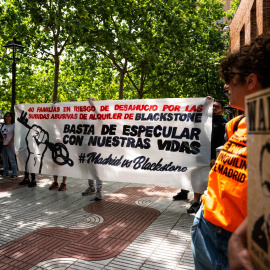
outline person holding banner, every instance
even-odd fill
[[[211,146],[211,155],[210,168],[212,168],[215,162],[216,158],[216,148],[224,144],[225,142],[224,135],[225,137],[225,126],[228,121],[222,115],[224,111],[224,102],[220,100],[215,100],[213,104],[213,120],[212,125]],[[199,210],[200,204],[200,202],[202,194],[194,192],[194,199],[189,209],[187,209],[187,213],[195,213]],[[212,97],[208,97],[206,98],[212,99]]]
[[[96,182],[96,189],[95,191],[94,180],[92,179],[88,179],[88,181],[89,187],[81,194],[84,196],[92,194],[96,192],[95,199],[96,200],[102,200],[102,193],[101,193],[103,185],[103,181],[101,180],[97,177]],[[90,97],[88,100],[91,106],[91,102],[95,100],[93,97]]]
[[[249,252],[247,246],[247,229],[248,219],[246,218],[236,230],[232,235],[229,241],[228,255],[229,261],[229,269],[232,270],[236,270],[243,269],[248,270],[252,270],[256,269],[253,266]]]
[[[36,182],[35,177],[35,173],[31,173],[31,180],[30,182],[29,176],[29,172],[25,171],[24,175],[25,175],[23,180],[20,183],[19,181],[19,185],[28,185],[28,187],[35,187],[37,185]]]
[[[88,179],[88,181],[89,187],[83,192],[82,193],[83,196],[90,195],[96,192],[95,199],[95,200],[99,201],[97,200],[102,200],[102,193],[101,193],[103,185],[103,181],[98,178],[96,181],[96,188],[95,190],[94,180],[92,179]]]
[[[58,191],[62,191],[66,190],[66,181],[67,177],[65,176],[63,176],[62,182],[59,188],[58,180],[58,176],[54,175],[54,177],[53,175],[54,181],[49,188],[49,190],[53,190],[58,188]]]
[[[17,168],[14,150],[14,130],[15,126],[14,121],[14,117],[12,113],[11,112],[7,112],[4,116],[4,123],[1,128],[1,132],[3,137],[3,146],[2,150],[3,166],[4,170],[2,176],[8,176],[9,174],[9,160],[11,165],[12,170],[12,174],[10,178],[13,179],[17,178]]]
[[[195,269],[229,269],[228,258],[228,243],[230,238],[239,226],[247,217],[247,146],[247,138],[246,117],[240,119],[236,131],[234,131],[234,125],[238,122],[239,116],[228,122],[227,126],[228,140],[221,151],[216,161],[209,174],[207,191],[202,197],[202,204],[195,217],[193,225],[191,229],[192,245]],[[245,111],[245,96],[259,91],[270,86],[270,34],[262,34],[250,45],[241,47],[239,51],[228,55],[221,63],[221,76],[225,81],[224,87],[227,91],[230,107]],[[236,249],[235,253],[239,253]]]
[[[228,122],[226,118],[223,117],[224,109],[224,102],[220,100],[215,100],[213,104],[213,116],[212,125],[211,146],[211,155],[210,168],[214,165],[216,157],[216,148],[224,144],[225,142],[224,135],[225,137],[225,126],[227,122]],[[187,209],[187,213],[196,213],[199,209],[201,196],[202,194],[194,192],[194,197],[193,202],[192,202],[190,207]],[[188,190],[181,189],[181,190],[178,194],[173,197],[174,200],[186,200],[189,192]],[[206,97],[209,99],[214,99],[211,97]]]

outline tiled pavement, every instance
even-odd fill
[[[94,195],[82,196],[81,192],[87,187],[87,180],[70,178],[67,179],[67,190],[60,192],[56,190],[49,191],[48,188],[52,181],[50,176],[41,175],[37,177],[38,186],[31,188],[18,186],[18,182],[22,180],[22,174],[15,180],[10,180],[6,178],[0,178],[0,270],[29,269],[33,270],[62,269],[76,270],[81,269],[142,269],[147,270],[178,269],[193,269],[193,260],[190,245],[190,229],[194,216],[186,214],[186,209],[189,205],[189,201],[173,201],[172,197],[178,190],[173,188],[115,182],[104,182],[103,193],[105,198],[99,202],[94,201]],[[190,193],[190,198],[194,195]]]

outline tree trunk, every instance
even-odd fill
[[[142,99],[143,97],[143,92],[141,88],[139,89],[138,90],[138,99]]]
[[[126,71],[122,70],[120,72],[120,78],[119,93],[119,100],[122,100],[123,98],[123,94],[124,82],[125,72]]]
[[[120,68],[118,68],[120,74],[120,78],[119,93],[119,99],[122,100],[123,98],[123,93],[124,83],[125,75],[127,72],[127,59],[125,59],[125,62],[122,69]]]
[[[143,91],[145,79],[146,77],[144,73],[142,71],[140,78],[140,84],[138,90],[138,99],[142,99],[143,97],[144,92]]]
[[[53,102],[57,102],[58,92],[58,88],[59,72],[60,63],[59,56],[57,55],[55,55],[55,66],[54,79],[54,83],[53,98]]]
[[[205,70],[206,85],[206,91],[207,91],[206,95],[209,96],[210,95],[209,82],[209,78],[207,70]]]

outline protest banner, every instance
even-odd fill
[[[270,88],[253,94],[246,97],[247,127],[247,140],[248,156],[247,160],[248,164],[248,247],[254,264],[260,269],[270,269],[270,195],[270,121]]]
[[[17,156],[19,169],[37,173],[75,177],[75,178],[96,179],[97,176],[104,181],[117,181],[170,186],[192,190],[202,193],[200,181],[207,181],[210,157],[210,142],[212,126],[212,101],[204,98],[191,98],[175,99],[128,100],[69,102],[50,104],[20,104],[15,107],[16,118],[15,127],[15,149]]]

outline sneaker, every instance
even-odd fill
[[[200,207],[200,203],[194,202],[192,202],[190,207],[187,209],[187,213],[197,213],[197,211],[198,211]]]
[[[30,180],[25,178],[20,182],[19,181],[19,185],[28,185],[30,182]]]
[[[83,192],[82,193],[83,196],[89,195],[95,193],[95,188],[93,187],[89,187]]]
[[[51,190],[55,189],[59,187],[57,182],[53,182],[49,188],[49,190]]]
[[[37,185],[36,182],[37,181],[31,181],[28,185],[28,187],[35,187]]]
[[[62,191],[66,190],[66,184],[62,183],[61,182],[60,188],[59,186],[58,191]]]
[[[6,174],[2,174],[1,177],[8,177],[10,175]]]
[[[12,175],[11,174],[10,179],[14,179],[17,178],[17,175]]]
[[[95,197],[96,202],[97,201],[102,200],[102,195],[100,191],[97,191]]]
[[[179,193],[174,196],[173,197],[174,200],[187,200],[188,198],[188,192],[190,191],[183,191],[182,189]]]

